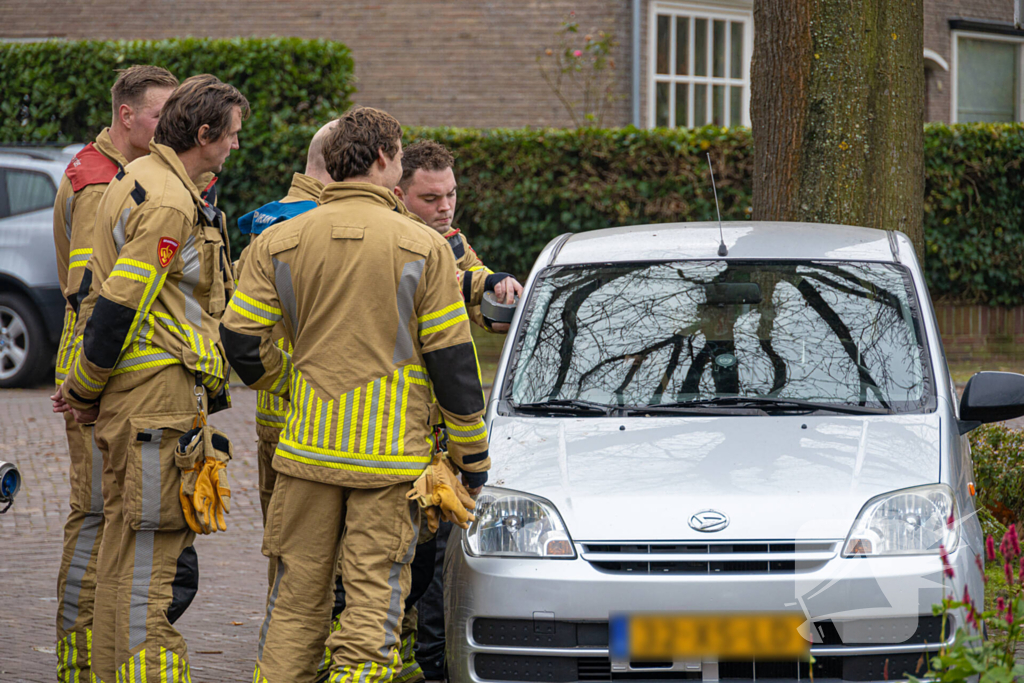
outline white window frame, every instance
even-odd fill
[[[974,31],[953,30],[951,34],[951,48],[950,123],[958,123],[958,95],[959,65],[958,50],[960,38],[1013,43],[1017,45],[1017,98],[1015,115],[1015,123],[1024,120],[1024,36],[1016,36]]]
[[[663,0],[649,3],[648,29],[648,78],[647,117],[648,127],[656,126],[657,83],[664,82],[674,85],[679,83],[708,85],[707,108],[707,123],[713,122],[713,91],[711,85],[742,86],[741,122],[729,121],[728,126],[750,126],[749,104],[750,96],[750,67],[753,48],[753,16],[750,2],[729,2],[725,0],[721,3],[672,2]],[[728,77],[731,72],[731,30],[726,29],[726,77],[656,74],[657,45],[657,19],[659,15],[667,15],[673,18],[670,22],[670,70],[675,69],[676,15],[709,20],[709,34],[714,20],[744,23],[744,62],[739,80]],[[669,87],[669,111],[670,121],[674,120],[676,87]],[[689,121],[694,119],[694,97],[689,97],[687,121],[680,127],[688,127]],[[708,41],[708,70],[712,71],[713,57],[713,39]],[[689,62],[693,71],[695,42],[691,35]],[[728,92],[727,87],[724,111],[726,119],[730,119]]]

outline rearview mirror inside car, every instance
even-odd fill
[[[757,283],[747,282],[715,282],[704,285],[706,305],[731,305],[754,304],[761,303],[761,289]]]
[[[971,377],[963,393],[960,403],[959,432],[964,434],[983,424],[1008,420],[1024,415],[1024,375],[1004,372],[980,372]]]

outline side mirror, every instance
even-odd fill
[[[960,403],[960,414],[959,429],[961,435],[968,432],[983,424],[1008,420],[1024,415],[1024,375],[1004,372],[981,372],[975,374],[969,381],[963,393]]]

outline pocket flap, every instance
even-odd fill
[[[365,227],[361,226],[333,225],[331,235],[332,239],[341,239],[362,240],[364,237]]]
[[[421,242],[410,239],[402,236],[399,240],[399,247],[405,250],[409,251],[425,258],[430,254],[430,246]]]
[[[268,248],[271,255],[275,255],[296,247],[299,241],[299,236],[297,232],[281,230],[279,235],[275,235]]]

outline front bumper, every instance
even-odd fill
[[[932,607],[946,595],[961,595],[965,581],[978,601],[982,598],[981,577],[972,552],[964,544],[950,557],[957,578],[944,585],[938,556],[850,559],[838,557],[839,541],[835,541],[832,559],[786,573],[753,573],[640,575],[603,571],[582,557],[586,544],[576,543],[578,558],[569,560],[516,560],[467,556],[460,531],[451,540],[445,566],[447,655],[451,683],[480,683],[486,681],[545,681],[549,682],[692,679],[710,681],[732,679],[806,680],[812,674],[808,662],[675,662],[656,667],[610,660],[607,629],[610,614],[653,612],[707,613],[802,612],[812,624],[815,680],[893,680],[925,672],[927,654],[952,641],[953,627],[931,617]]]

